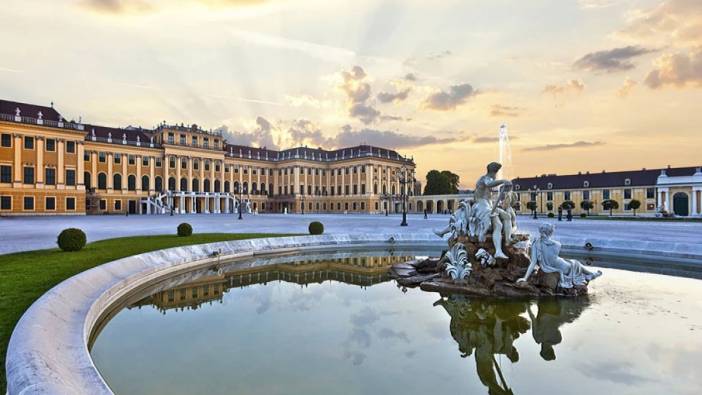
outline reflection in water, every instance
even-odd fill
[[[556,360],[553,346],[562,342],[560,328],[563,324],[574,322],[589,304],[587,297],[575,298],[543,299],[536,302],[487,299],[480,298],[472,299],[458,295],[448,295],[434,303],[443,307],[450,316],[450,332],[456,342],[463,358],[474,355],[478,377],[488,389],[488,394],[513,394],[495,357],[502,354],[513,363],[518,363],[519,353],[514,344],[515,340],[528,331],[531,324],[534,341],[541,346],[540,356],[547,361]],[[537,315],[532,312],[533,306],[537,308]],[[524,313],[528,313],[529,319],[523,317]]]

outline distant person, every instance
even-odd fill
[[[572,215],[572,210],[569,208],[567,211],[567,221],[572,221],[573,216]]]
[[[559,206],[558,209],[558,221],[562,221],[562,214],[563,210],[562,207]]]
[[[424,209],[423,211],[424,215],[424,219],[428,219],[427,209]]]

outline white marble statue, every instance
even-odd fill
[[[455,243],[446,253],[445,257],[448,261],[445,270],[448,275],[454,280],[462,280],[468,278],[472,270],[472,267],[468,259],[467,251],[465,250],[465,246],[461,243]]]
[[[489,266],[493,266],[496,262],[495,258],[486,250],[482,248],[481,248],[476,252],[475,256],[476,258],[480,263],[480,265],[484,268]]]
[[[530,264],[524,277],[517,280],[517,282],[526,282],[529,278],[537,266],[545,273],[551,273],[556,272],[560,274],[559,286],[562,288],[573,288],[574,286],[585,285],[590,281],[602,275],[602,271],[591,272],[578,261],[574,259],[566,259],[559,257],[561,245],[558,241],[551,239],[554,232],[555,226],[551,224],[544,223],[539,226],[539,235],[533,242],[531,249],[531,255]]]
[[[434,230],[434,232],[437,236],[442,237],[447,234],[451,233],[449,240],[455,240],[459,236],[466,235],[468,230],[468,221],[470,210],[470,203],[465,200],[459,200],[458,209],[450,215],[449,223],[445,228],[438,230]]]
[[[507,221],[509,214],[500,205],[504,200],[506,191],[511,188],[511,181],[496,179],[496,176],[501,167],[500,163],[492,162],[487,165],[487,173],[477,180],[474,194],[476,201],[471,208],[469,220],[468,219],[470,236],[477,236],[481,243],[485,241],[489,231],[492,230],[493,242],[496,250],[495,255],[495,259],[509,259],[502,250],[503,231],[507,225],[509,232],[505,234],[505,243],[511,244],[511,236],[513,228],[511,220]],[[493,202],[493,188],[503,186],[500,191],[496,199]]]

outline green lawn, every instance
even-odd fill
[[[25,310],[44,293],[60,282],[78,273],[104,263],[136,254],[178,246],[242,239],[281,236],[270,234],[236,234],[211,233],[207,234],[194,234],[188,237],[180,237],[172,235],[126,237],[106,240],[90,243],[80,252],[64,252],[58,249],[40,250],[0,255],[0,395],[6,392],[5,359],[8,344],[13,328]]]

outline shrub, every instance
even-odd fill
[[[74,228],[67,228],[62,231],[59,235],[57,241],[58,246],[64,251],[78,251],[82,249],[86,244],[86,236],[84,232],[80,229]]]
[[[182,237],[186,237],[192,235],[192,227],[190,224],[186,223],[180,223],[177,228],[177,232],[178,236]]]
[[[309,225],[308,229],[310,234],[313,235],[318,235],[323,234],[324,230],[324,227],[322,223],[318,221],[314,221],[309,224]]]
[[[552,212],[549,212],[548,214],[548,218],[554,218],[555,216],[556,215]]]
[[[564,210],[571,210],[575,208],[575,204],[574,202],[570,200],[565,200],[561,205],[561,206],[563,209]]]
[[[581,213],[580,216],[582,218],[586,218],[587,216],[587,214],[585,213]]]

